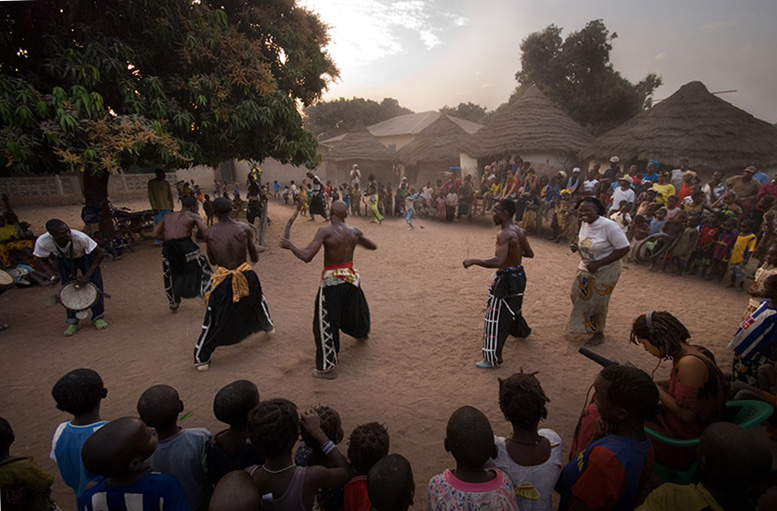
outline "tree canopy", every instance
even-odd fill
[[[342,97],[336,100],[318,103],[305,109],[305,129],[319,139],[324,139],[348,132],[359,123],[368,126],[381,122],[400,115],[413,113],[413,111],[400,106],[397,100],[392,98],[385,98],[379,103],[375,101],[361,98],[346,99]]]
[[[442,107],[439,111],[443,114],[482,124],[487,124],[494,115],[494,111],[489,112],[486,108],[468,101],[467,103],[461,103],[455,108],[447,106]]]
[[[615,70],[610,62],[610,55],[617,33],[610,34],[602,19],[590,21],[582,30],[570,33],[562,42],[561,28],[551,25],[541,31],[530,34],[521,43],[521,69],[516,74],[519,86],[511,98],[511,103],[526,89],[533,84],[575,120],[596,135],[619,125],[651,105],[653,91],[662,84],[661,77],[651,72],[637,84],[631,83]]]
[[[98,175],[132,165],[161,165],[216,164],[232,158],[258,160],[271,156],[285,163],[313,166],[316,162],[316,142],[304,129],[298,107],[317,101],[329,80],[337,76],[337,68],[323,48],[329,42],[326,27],[313,12],[298,7],[294,0],[228,0],[195,2],[186,0],[104,2],[97,0],[39,0],[35,2],[2,2],[0,8],[0,158],[5,169],[13,173],[49,173],[75,169]]]

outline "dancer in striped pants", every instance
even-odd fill
[[[522,315],[522,302],[527,279],[522,264],[522,257],[532,258],[534,254],[523,230],[511,222],[515,212],[515,203],[509,199],[503,199],[494,208],[492,217],[495,224],[501,227],[497,239],[495,255],[489,259],[465,259],[462,264],[466,268],[475,265],[498,270],[490,287],[483,337],[483,360],[476,363],[477,368],[492,369],[499,367],[503,363],[502,352],[507,336],[512,335],[523,338],[527,337],[531,331]]]

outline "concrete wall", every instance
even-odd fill
[[[478,182],[475,180],[479,179],[480,174],[480,170],[478,168],[478,163],[476,158],[471,157],[465,153],[460,153],[460,161],[459,165],[461,169],[461,175],[462,179],[467,175],[471,175],[474,181],[472,182]]]

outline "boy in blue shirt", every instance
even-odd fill
[[[93,370],[84,368],[71,371],[57,381],[52,390],[52,395],[57,404],[57,408],[73,415],[73,419],[60,424],[54,433],[50,458],[57,464],[64,482],[73,489],[77,499],[81,495],[88,482],[94,477],[84,466],[81,456],[82,446],[92,434],[107,423],[100,418],[100,402],[108,394],[98,373]]]
[[[145,511],[191,511],[183,489],[174,476],[168,474],[148,473],[148,466],[144,461],[153,454],[157,446],[158,440],[156,432],[144,424],[140,419],[132,417],[123,417],[106,424],[85,442],[82,453],[84,463],[87,469],[98,476],[85,490],[78,502],[78,511],[129,511],[141,509]]]

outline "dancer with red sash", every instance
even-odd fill
[[[377,248],[376,244],[364,236],[361,231],[346,224],[347,207],[343,201],[335,201],[330,208],[331,225],[319,229],[311,243],[305,248],[299,248],[286,238],[281,240],[281,247],[290,250],[299,259],[307,263],[311,261],[323,246],[324,250],[324,270],[316,299],[313,329],[316,346],[316,368],[313,372],[314,377],[334,380],[339,348],[339,334],[341,330],[357,339],[364,340],[369,335],[370,323],[369,308],[360,285],[360,277],[358,271],[353,268],[353,255],[357,245],[373,251]]]

